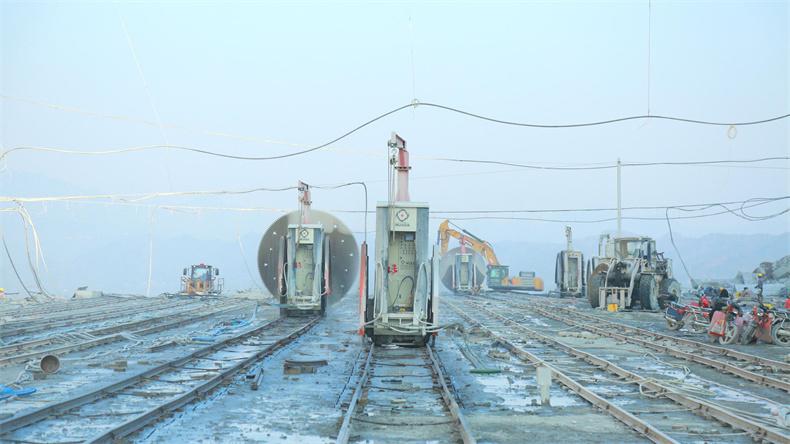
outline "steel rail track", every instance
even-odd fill
[[[425,350],[435,383],[433,388],[439,390],[443,401],[452,418],[456,425],[456,429],[464,444],[476,444],[476,440],[470,432],[470,428],[453,394],[447,385],[442,368],[430,345],[426,343]],[[375,346],[371,343],[361,375],[354,389],[353,395],[346,412],[336,440],[336,444],[347,444],[350,438],[352,421],[358,406],[361,395],[366,390],[373,365]]]
[[[125,298],[107,295],[97,298],[69,300],[65,300],[35,304],[21,304],[16,308],[8,308],[0,309],[0,316],[30,317],[36,315],[46,315],[52,313],[62,313],[68,311],[83,310],[87,308],[93,308],[118,302],[122,300],[127,300],[130,298]]]
[[[23,362],[50,354],[61,356],[68,353],[87,349],[127,339],[120,332],[132,327],[160,322],[175,315],[180,317],[178,320],[158,325],[154,325],[129,332],[138,336],[144,336],[191,324],[215,316],[238,310],[242,307],[240,303],[230,307],[226,307],[196,316],[188,316],[189,312],[197,311],[205,307],[200,307],[185,312],[181,312],[121,325],[109,328],[117,332],[114,333],[75,343],[10,356],[0,357],[0,366]],[[89,332],[92,336],[95,332]]]
[[[594,406],[609,414],[624,424],[655,443],[674,444],[678,442],[665,434],[655,427],[589,390],[580,383],[567,375],[555,366],[515,344],[511,341],[495,332],[478,321],[473,319],[455,305],[444,300],[455,312],[469,323],[478,327],[490,337],[496,340],[512,353],[520,359],[533,364],[545,366],[550,369],[553,375],[561,384],[587,401]]]
[[[36,304],[19,304],[15,308],[6,308],[0,311],[0,316],[12,316],[16,318],[41,318],[53,314],[58,314],[70,311],[90,310],[92,308],[114,303],[118,303],[120,299],[100,297],[102,298],[94,298],[90,299],[95,304],[87,304],[88,299],[81,299],[65,301],[47,302]]]
[[[66,310],[56,310],[53,315],[38,316],[37,314],[25,316],[16,315],[6,324],[11,326],[24,325],[34,323],[54,322],[72,319],[78,319],[84,316],[91,316],[95,314],[105,313],[112,309],[117,311],[147,306],[155,306],[158,304],[172,303],[174,301],[161,298],[143,298],[135,300],[116,300],[109,303],[93,305],[89,305],[78,310],[77,313],[70,313]]]
[[[336,440],[336,444],[347,444],[349,441],[351,428],[350,425],[353,414],[356,410],[358,402],[362,392],[363,387],[366,386],[369,378],[370,370],[374,348],[375,347],[371,344],[364,364],[362,373],[358,382],[355,387],[353,395],[348,407]]]
[[[100,336],[126,330],[150,323],[154,321],[166,319],[172,316],[177,316],[207,308],[216,308],[219,304],[214,306],[197,304],[199,305],[187,307],[178,307],[184,310],[172,310],[152,317],[140,319],[128,322],[95,329],[86,331],[76,331],[73,333],[86,333],[92,336]],[[0,347],[0,355],[7,355],[11,353],[17,352],[22,349],[44,346],[62,341],[55,335],[48,337],[11,343]],[[155,310],[156,313],[161,310]]]
[[[125,389],[151,381],[156,381],[158,377],[171,372],[176,374],[191,361],[198,360],[213,353],[221,352],[247,339],[251,339],[281,327],[292,327],[287,324],[295,319],[281,318],[222,340],[165,363],[75,397],[25,413],[19,414],[0,422],[0,440],[6,435],[45,420],[65,413],[77,408],[108,398],[112,398],[122,395]],[[270,355],[308,331],[322,319],[317,317],[308,320],[298,319],[297,328],[289,328],[285,335],[276,335],[278,339],[227,368],[223,369],[204,369],[208,372],[217,371],[216,375],[146,412],[89,439],[84,442],[108,442],[120,439],[135,432],[179,408],[201,397],[230,379],[241,370]]]
[[[694,340],[687,339],[612,321],[596,315],[585,313],[575,308],[559,305],[555,302],[548,302],[552,309],[560,310],[581,317],[608,325],[620,330],[644,335],[656,339],[666,340],[692,347],[720,356],[724,356],[748,363],[785,371],[790,372],[790,363],[775,360],[743,352],[733,349],[725,348]],[[494,299],[512,304],[514,301],[495,296]],[[535,307],[530,303],[528,304],[518,303],[516,305]],[[544,302],[548,299],[541,296],[540,301]]]
[[[176,301],[168,303],[158,304],[134,305],[121,310],[111,309],[98,312],[89,316],[73,319],[68,318],[51,322],[48,321],[40,323],[34,322],[25,323],[14,328],[12,326],[3,329],[1,337],[4,339],[22,335],[32,332],[47,331],[52,329],[106,321],[149,311],[154,310],[162,310],[179,306],[184,304],[181,302]]]
[[[586,315],[561,307],[552,306],[552,308],[567,313],[572,317],[558,315],[535,305],[528,305],[529,309],[549,318],[601,335],[649,348],[687,361],[705,365],[714,369],[732,374],[750,381],[790,393],[790,382],[754,372],[727,362],[721,361],[697,354],[687,352],[674,347],[653,342],[657,339],[681,344],[672,337],[608,321],[603,321],[609,328],[597,327],[584,322],[572,319],[573,316],[583,317],[590,320],[600,321],[598,317]],[[780,368],[788,365],[780,362],[749,355],[754,358],[758,358],[760,362],[770,361],[777,364],[776,366],[769,364],[772,368]],[[719,350],[727,350],[720,347],[709,346],[712,349],[696,346],[697,350],[715,353]],[[623,331],[651,337],[653,341],[647,340],[621,333]],[[708,345],[692,341],[687,341],[701,345]],[[758,359],[748,362],[758,363]]]
[[[579,350],[550,337],[533,330],[514,320],[491,310],[477,303],[467,301],[465,302],[521,330],[528,336],[553,348],[559,349],[568,354],[574,356],[594,365],[607,372],[642,386],[659,396],[667,398],[684,407],[696,414],[703,417],[713,417],[722,423],[749,433],[755,441],[762,439],[776,443],[790,443],[790,436],[770,427],[765,426],[735,413],[717,404],[688,395],[682,393],[668,386],[641,376],[618,366],[609,361],[586,352]]]
[[[577,309],[565,307],[552,303],[551,307],[599,322],[609,325],[631,332],[640,334],[654,338],[664,339],[685,345],[694,347],[701,350],[708,351],[714,354],[728,357],[749,363],[779,369],[790,372],[790,363],[775,360],[735,350],[717,346],[698,341],[682,338],[629,325],[611,321],[595,315],[584,313]]]

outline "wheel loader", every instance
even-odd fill
[[[219,277],[219,269],[213,266],[200,263],[183,269],[181,281],[181,291],[179,294],[186,296],[216,296],[222,293],[224,281]]]
[[[662,252],[657,252],[654,239],[647,237],[619,237],[611,238],[607,235],[602,235],[599,241],[599,255],[590,259],[587,265],[588,272],[587,283],[587,296],[593,308],[607,308],[613,304],[619,309],[659,310],[667,306],[670,301],[677,301],[681,292],[681,285],[672,276],[671,260],[665,258]]]

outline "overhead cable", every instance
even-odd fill
[[[785,160],[790,160],[790,156],[776,156],[751,159],[745,159],[737,160],[725,159],[694,161],[673,161],[651,162],[621,162],[620,167],[670,166],[738,164],[743,164]],[[575,166],[551,166],[517,163],[491,160],[469,159],[443,158],[434,158],[429,160],[464,163],[487,164],[510,166],[521,168],[541,170],[598,170],[615,169],[619,166],[615,163],[607,165]]]
[[[790,198],[790,196],[776,198],[760,198],[750,199],[740,202],[734,202],[729,204],[740,204],[740,208],[734,210],[726,206],[726,204],[717,203],[704,205],[698,205],[696,209],[680,206],[657,207],[654,209],[675,209],[688,212],[694,212],[704,210],[719,206],[725,209],[721,211],[696,215],[670,217],[670,219],[677,220],[702,218],[715,216],[729,213],[748,221],[760,221],[774,218],[790,212],[790,207],[765,216],[753,216],[745,213],[745,209],[759,206]],[[541,218],[534,217],[512,216],[464,216],[462,217],[452,217],[451,220],[518,220],[563,223],[599,223],[615,221],[617,217],[612,217],[596,219],[581,219],[577,220]],[[667,216],[663,217],[639,216],[623,216],[621,220],[665,220]],[[443,219],[446,217],[437,217],[431,219]]]
[[[305,149],[285,154],[270,156],[244,156],[220,153],[202,149],[176,145],[156,145],[155,147],[189,151],[209,155],[240,160],[253,160],[260,161],[281,159],[305,154],[319,150],[335,143],[380,120],[407,108],[429,107],[443,110],[494,123],[512,126],[553,129],[586,127],[599,126],[635,120],[663,120],[693,124],[719,126],[740,126],[764,124],[788,118],[790,113],[757,120],[737,121],[715,121],[692,119],[680,117],[647,114],[631,116],[588,122],[548,124],[512,121],[490,117],[449,106],[430,102],[420,102],[416,100],[411,103],[397,107],[374,117],[335,138],[321,144]],[[34,147],[17,147],[0,154],[0,160],[10,152]]]
[[[508,213],[550,213],[573,212],[593,212],[616,211],[617,207],[603,207],[599,208],[580,208],[576,209],[568,208],[540,209],[518,209],[514,210],[492,209],[468,210],[432,210],[431,214],[485,214]],[[771,197],[758,197],[745,200],[719,202],[686,204],[643,206],[637,206],[621,207],[621,210],[663,210],[667,208],[690,208],[707,207],[713,205],[734,205],[759,201],[771,202],[781,200],[790,199],[790,195],[785,196]],[[361,210],[331,210],[337,212],[357,213]]]
[[[297,189],[296,185],[278,188],[269,188],[261,187],[244,190],[191,191],[165,192],[158,192],[143,194],[109,194],[87,195],[50,196],[38,197],[14,197],[0,196],[0,202],[34,203],[39,202],[74,201],[87,200],[99,200],[103,199],[116,200],[127,202],[136,202],[155,198],[168,197],[194,196],[215,195],[239,195],[265,191],[270,192],[276,192]]]
[[[702,125],[723,126],[741,126],[762,124],[780,120],[790,117],[790,113],[779,115],[757,120],[735,121],[714,121],[693,119],[680,117],[648,114],[629,116],[589,122],[573,123],[544,124],[512,121],[495,118],[467,111],[457,108],[440,104],[425,102],[415,102],[413,106],[423,106],[436,108],[495,123],[514,126],[537,128],[572,128],[598,126],[635,120],[663,120]]]

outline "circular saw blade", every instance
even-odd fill
[[[447,290],[452,290],[452,282],[453,278],[452,273],[452,268],[455,263],[456,254],[461,253],[461,247],[457,247],[452,249],[451,249],[441,257],[439,264],[439,275],[442,283]],[[474,251],[467,249],[467,253],[471,253],[473,262],[476,266],[477,282],[481,284],[484,282],[487,265],[484,257],[480,254]]]
[[[330,239],[331,247],[331,270],[330,283],[332,290],[331,296],[342,297],[355,285],[359,266],[359,247],[350,229],[336,217],[323,211],[310,210],[310,223],[323,225],[326,236]],[[279,255],[280,238],[286,234],[288,225],[300,223],[300,216],[298,211],[293,211],[282,216],[273,222],[265,232],[259,245],[258,256],[258,268],[262,281],[272,295],[277,294],[277,263]]]

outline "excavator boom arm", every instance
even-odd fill
[[[453,229],[449,227],[449,220],[445,220],[440,224],[438,233],[439,233],[440,252],[443,256],[448,251],[449,239],[451,237],[456,239],[461,243],[469,247],[475,251],[483,255],[489,265],[500,265],[492,246],[487,242],[478,238],[470,233],[465,234]]]

